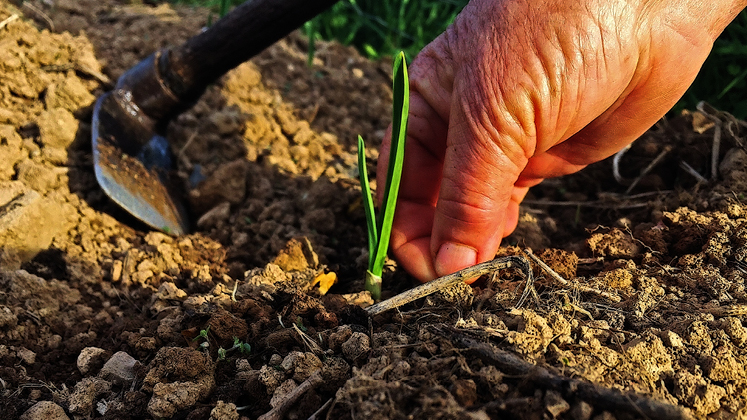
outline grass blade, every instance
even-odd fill
[[[393,73],[393,111],[392,132],[389,161],[383,201],[378,218],[378,226],[379,238],[371,271],[376,275],[381,276],[388,248],[400,184],[403,166],[407,123],[409,108],[409,84],[406,63],[404,53],[400,52],[395,58]]]
[[[308,38],[307,65],[308,69],[313,67],[313,61],[316,51],[316,41],[318,30],[318,22],[319,18],[315,17],[305,23],[304,27],[306,31]]]
[[[362,200],[366,218],[369,255],[369,260],[368,264],[369,270],[371,269],[377,247],[378,235],[374,209],[373,197],[370,188],[366,165],[365,146],[362,136],[358,135],[358,163],[359,175],[362,192]]]

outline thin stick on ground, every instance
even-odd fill
[[[0,22],[0,29],[2,29],[7,25],[13,21],[19,18],[19,16],[18,14],[14,14],[12,15]]]
[[[299,328],[297,324],[293,323],[293,328],[298,335],[300,336],[301,340],[308,349],[315,354],[319,356],[323,354],[323,351],[319,345],[310,337],[303,331]]]
[[[575,288],[581,292],[594,294],[616,303],[621,301],[620,296],[591,287],[574,282],[566,280],[540,259],[534,254],[531,249],[527,248],[524,251],[530,258],[546,272],[558,283],[566,288],[570,287]]]
[[[528,297],[531,296],[536,300],[538,300],[537,292],[534,287],[534,278],[532,277],[531,279],[527,279],[524,290],[519,300],[515,305],[516,308],[521,308],[525,302]]]
[[[653,196],[658,196],[670,194],[673,190],[664,190],[660,191],[652,191],[644,193],[625,196],[620,196],[613,194],[605,194],[606,200],[588,201],[557,201],[535,200],[523,200],[522,205],[543,205],[554,206],[583,207],[609,209],[631,209],[645,207],[650,205],[648,201],[639,203],[621,204],[622,203],[629,203],[634,200],[641,199]]]
[[[706,309],[704,311],[713,315],[716,317],[723,317],[742,316],[747,315],[747,305],[738,305],[732,305],[721,307],[717,307]]]
[[[717,179],[721,139],[722,135],[722,127],[725,123],[724,119],[727,119],[727,129],[729,128],[728,121],[733,121],[734,117],[729,114],[717,110],[703,100],[696,105],[696,109],[706,116],[714,123],[714,132],[711,155],[711,174],[710,178],[712,181]],[[736,138],[735,133],[731,132],[729,133]]]
[[[650,205],[648,202],[642,203],[637,203],[625,205],[621,205],[607,202],[569,201],[553,201],[531,200],[526,200],[521,204],[530,205],[542,205],[555,206],[578,207],[596,208],[621,210],[626,209],[633,209],[646,207]]]
[[[629,144],[615,154],[613,160],[613,176],[618,183],[622,185],[627,185],[630,183],[622,177],[619,170],[620,161],[627,151],[629,151],[633,144]]]
[[[330,398],[315,412],[306,420],[316,420],[320,419],[324,412],[328,412],[330,407],[334,404],[335,398]]]
[[[711,165],[711,180],[713,181],[717,179],[718,175],[719,158],[721,138],[722,132],[721,123],[715,125],[715,129],[714,133],[712,146]]]
[[[709,181],[687,163],[684,161],[680,161],[680,162],[679,166],[689,174],[695,178],[699,182],[706,183]]]
[[[192,143],[197,136],[198,135],[198,131],[196,128],[195,130],[190,136],[187,141],[184,145],[179,151],[177,155],[180,160],[183,160],[184,163],[188,164],[189,167],[192,167],[191,162],[186,155],[186,150]]]
[[[316,371],[303,382],[285,396],[280,404],[268,412],[258,418],[258,420],[279,420],[283,419],[286,412],[309,390],[322,384],[323,380],[321,372],[321,369]]]
[[[654,160],[651,161],[648,166],[643,169],[639,175],[630,185],[626,190],[626,194],[630,193],[646,175],[656,167],[672,149],[672,145],[667,145]]]
[[[480,342],[466,335],[456,328],[432,326],[432,330],[440,335],[457,343],[471,351],[485,363],[496,367],[507,374],[523,377],[523,381],[534,388],[549,389],[559,392],[567,399],[579,399],[588,401],[608,411],[629,413],[636,418],[640,417],[661,420],[672,420],[693,419],[692,415],[683,408],[654,400],[643,396],[631,393],[624,393],[585,381],[569,378],[552,372],[545,368],[532,364],[509,352],[501,350],[489,343]]]
[[[44,20],[48,26],[49,30],[53,32],[55,31],[55,26],[53,22],[49,16],[40,9],[27,1],[23,1],[22,7],[26,8],[30,10],[40,18]]]
[[[516,268],[521,269],[528,281],[533,278],[531,268],[526,258],[515,256],[508,256],[499,258],[464,269],[457,272],[434,280],[416,287],[391,298],[366,308],[366,312],[372,316],[376,315],[391,309],[396,308],[421,298],[459,283],[485,275],[501,269]]]

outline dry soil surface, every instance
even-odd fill
[[[521,419],[744,418],[747,413],[747,289],[747,158],[744,123],[716,111],[684,113],[661,121],[613,165],[611,158],[573,176],[546,182],[529,192],[516,233],[506,240],[500,255],[524,255],[529,247],[562,278],[534,264],[534,282],[517,270],[502,270],[470,286],[460,285],[371,318],[363,310],[372,300],[361,289],[366,260],[364,216],[356,174],[354,139],[359,134],[377,146],[390,119],[390,62],[371,62],[337,43],[320,43],[312,66],[306,66],[306,40],[294,33],[212,85],[196,105],[173,121],[167,133],[178,160],[177,177],[193,211],[193,233],[178,238],[151,231],[126,215],[101,192],[94,177],[90,141],[92,103],[124,71],[158,48],[177,44],[199,32],[208,19],[207,11],[109,0],[48,0],[19,4],[0,0],[0,419],[188,419],[323,418],[356,419],[517,418]],[[386,297],[415,286],[392,261],[384,276]],[[374,168],[377,147],[369,147],[370,169]]]

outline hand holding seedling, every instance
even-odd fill
[[[747,0],[552,0],[539,2],[528,0],[471,0],[449,29],[424,49],[410,65],[411,90],[405,161],[391,241],[394,256],[405,269],[423,282],[493,258],[502,240],[517,226],[519,206],[528,189],[546,178],[569,174],[615,153],[641,135],[670,109],[690,85],[709,52],[716,37],[746,4]],[[386,178],[390,136],[383,143],[378,169],[379,184]]]

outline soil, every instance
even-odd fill
[[[616,171],[611,158],[572,176],[545,182],[529,192],[517,231],[506,240],[500,255],[525,255],[528,247],[563,279],[536,265],[532,284],[519,270],[503,270],[470,286],[460,285],[372,318],[362,309],[373,302],[361,289],[366,260],[365,221],[358,188],[354,139],[361,133],[368,142],[370,172],[391,111],[390,61],[370,62],[349,47],[319,42],[312,66],[307,66],[307,41],[296,32],[217,81],[193,107],[172,121],[166,133],[178,159],[177,178],[192,210],[194,232],[177,238],[149,230],[112,203],[98,187],[93,173],[90,140],[92,104],[123,72],[160,47],[176,45],[200,31],[209,19],[206,10],[108,0],[50,0],[14,4],[0,1],[0,250],[0,419],[188,419],[329,418],[351,419],[516,418],[520,419],[743,418],[747,415],[747,289],[747,156],[743,123],[718,112],[688,112],[663,119],[623,155]],[[391,261],[384,276],[385,298],[415,286],[414,281]],[[626,192],[633,179],[659,156],[658,162]]]

